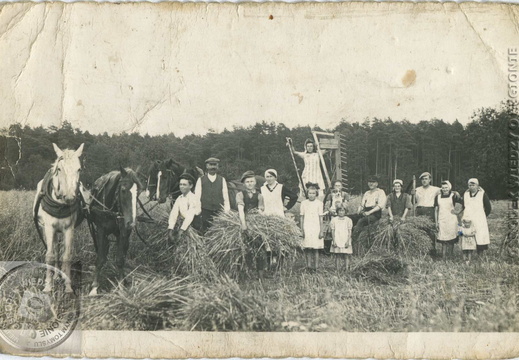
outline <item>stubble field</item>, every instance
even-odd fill
[[[158,225],[140,225],[141,233],[149,240],[150,248],[132,234],[126,269],[128,274],[125,285],[116,281],[114,245],[110,248],[109,261],[105,271],[107,277],[101,285],[101,296],[89,297],[95,261],[94,245],[85,222],[76,229],[74,255],[76,272],[73,278],[76,293],[81,297],[81,324],[82,329],[155,330],[159,329],[225,331],[351,331],[369,332],[380,331],[406,332],[423,331],[475,331],[480,332],[519,331],[518,301],[519,289],[519,259],[500,257],[499,248],[507,231],[506,215],[507,201],[493,202],[493,211],[489,218],[491,245],[486,254],[467,265],[462,261],[460,248],[456,245],[454,258],[446,261],[433,259],[429,256],[401,257],[397,254],[371,254],[363,257],[353,255],[351,271],[336,271],[332,256],[322,256],[321,269],[316,273],[306,273],[303,256],[300,252],[290,268],[268,273],[265,279],[246,277],[231,278],[222,273],[215,279],[208,280],[195,274],[185,277],[185,271],[178,271],[171,246],[161,235],[165,231],[151,228]],[[0,193],[0,261],[44,261],[44,248],[37,236],[31,214],[34,192],[9,191]],[[156,208],[155,213],[167,214],[167,208]],[[208,265],[200,263],[199,270]]]

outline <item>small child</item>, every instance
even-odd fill
[[[471,261],[472,253],[477,249],[475,236],[476,235],[476,231],[474,226],[471,220],[465,217],[462,221],[462,244],[463,258],[468,265]]]
[[[317,199],[319,194],[318,190],[319,188],[317,184],[307,184],[307,200],[305,200],[301,203],[300,214],[300,224],[304,239],[303,244],[304,249],[307,269],[315,271],[317,270],[319,261],[319,249],[324,249],[323,218],[323,202]]]
[[[335,254],[336,269],[338,270],[341,257],[344,263],[344,269],[349,270],[349,255],[353,254],[351,240],[352,226],[353,228],[352,220],[346,216],[346,209],[342,206],[338,206],[336,209],[338,216],[333,218],[330,223],[330,227],[332,234],[332,244],[330,252]]]

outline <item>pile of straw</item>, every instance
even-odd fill
[[[182,307],[180,316],[183,320],[182,327],[190,330],[207,331],[272,331],[277,329],[278,322],[274,313],[269,308],[265,292],[253,290],[242,290],[238,284],[228,276],[224,276],[205,286],[200,286],[191,293],[189,303]]]
[[[431,237],[435,230],[435,225],[428,217],[422,216],[410,217],[404,222],[397,218],[391,223],[388,218],[383,218],[377,223],[364,228],[357,241],[357,248],[359,253],[364,255],[372,253],[392,253],[404,257],[409,257],[426,256],[431,247]]]
[[[247,218],[248,231],[244,233],[241,228],[238,212],[232,211],[227,213],[221,213],[213,219],[213,224],[205,235],[209,251],[209,255],[218,270],[235,278],[241,274],[247,274],[256,269],[256,265],[260,257],[265,257],[267,251],[271,251],[279,256],[283,256],[285,266],[297,256],[297,250],[301,248],[301,232],[293,220],[275,216],[268,216],[258,213],[248,213]]]
[[[407,265],[399,259],[387,255],[383,256],[373,256],[365,257],[354,263],[351,269],[351,275],[356,278],[378,284],[387,285],[403,281],[406,279],[406,273]]]
[[[208,254],[207,244],[206,240],[191,228],[188,228],[179,239],[178,238],[173,247],[174,270],[176,274],[195,277],[200,279],[211,280],[218,274],[215,266]]]
[[[134,252],[138,255],[138,259],[145,263],[155,271],[162,272],[166,269],[177,275],[195,277],[198,279],[210,279],[218,273],[207,253],[207,246],[204,238],[196,231],[190,227],[183,233],[182,237],[170,242],[168,238],[168,220],[170,208],[167,204],[163,206],[156,206],[152,212],[153,222],[147,223],[141,221],[138,225],[140,233],[149,246],[145,245],[138,239],[134,240]]]
[[[121,283],[113,284],[114,288],[111,292],[95,297],[84,298],[81,314],[82,329],[136,330],[156,330],[169,328],[178,317],[179,309],[188,303],[188,285],[184,280],[177,277],[165,277],[149,272],[143,272],[138,269],[126,277],[130,285],[126,286]]]

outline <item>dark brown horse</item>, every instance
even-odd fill
[[[119,171],[113,171],[98,178],[94,184],[88,219],[92,232],[97,257],[94,278],[90,295],[97,295],[100,277],[103,267],[106,263],[109,249],[108,235],[114,235],[117,240],[117,248],[116,263],[120,279],[124,278],[124,269],[126,254],[129,247],[129,238],[136,221],[137,199],[138,193],[144,188],[136,172],[128,168],[125,169],[121,167]]]
[[[180,182],[180,176],[186,173],[191,175],[195,180],[203,174],[203,172],[199,167],[188,168],[171,159],[164,160],[157,160],[152,163],[150,167],[146,191],[149,200],[152,201],[156,200],[160,203],[164,203],[170,195],[174,201],[180,194],[179,184]]]
[[[172,159],[162,161],[158,160],[153,162],[150,168],[148,179],[147,195],[149,200],[156,200],[160,203],[164,203],[169,196],[174,201],[180,195],[179,184],[179,179],[182,174],[189,173],[196,180],[205,173],[199,167],[191,168],[187,168]],[[231,208],[237,210],[236,200],[236,194],[245,189],[244,185],[238,180],[228,180],[227,182],[229,193],[229,197]],[[257,189],[259,190],[266,178],[256,175]]]

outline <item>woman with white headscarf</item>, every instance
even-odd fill
[[[475,235],[477,247],[477,253],[480,254],[487,249],[490,242],[490,239],[487,218],[491,211],[491,203],[486,193],[479,185],[479,181],[475,177],[468,180],[468,189],[464,194],[463,200],[464,204],[464,211],[463,216],[471,219],[475,229]]]
[[[265,176],[266,182],[261,188],[261,195],[263,196],[264,204],[264,215],[275,215],[284,217],[285,207],[288,210],[294,206],[297,200],[297,195],[295,194],[282,184],[278,183],[277,180],[278,175],[276,169],[269,169],[265,171]]]
[[[452,192],[452,184],[447,180],[441,182],[441,192],[436,196],[434,201],[435,213],[435,221],[438,233],[437,239],[442,245],[442,256],[445,260],[447,253],[451,256],[453,255],[454,244],[458,242],[459,211],[455,207],[456,203],[463,205],[463,201],[457,192]]]

